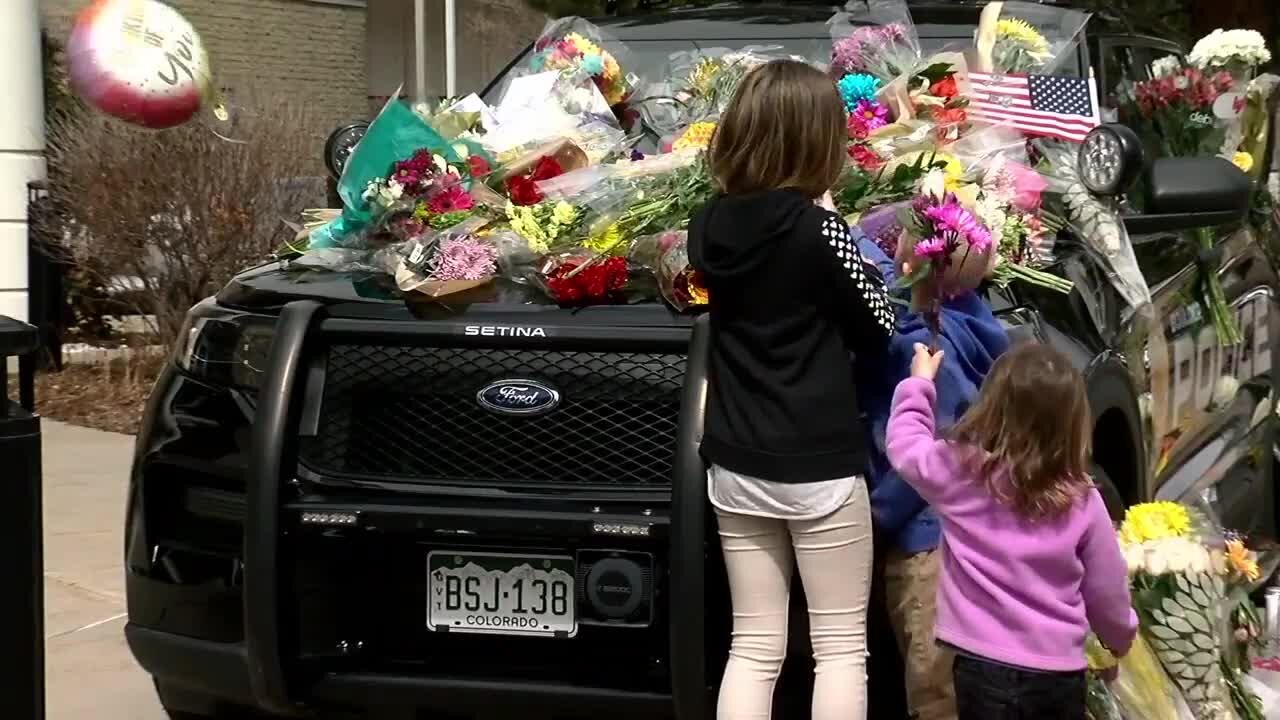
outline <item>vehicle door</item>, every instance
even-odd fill
[[[1270,337],[1276,332],[1275,277],[1259,240],[1247,222],[1213,229],[1215,251],[1203,252],[1195,231],[1132,234],[1131,238],[1139,267],[1152,292],[1152,311],[1132,317],[1129,346],[1143,348],[1140,369],[1137,358],[1131,358],[1145,425],[1148,487],[1145,496],[1173,500],[1205,499],[1213,506],[1227,526],[1244,531],[1272,529],[1274,511],[1271,450],[1274,405]],[[1152,78],[1152,64],[1167,56],[1182,57],[1176,46],[1158,39],[1109,36],[1099,39],[1103,113],[1118,113],[1132,83]],[[1217,273],[1243,339],[1237,344],[1221,343],[1203,300],[1202,279],[1205,272]],[[1158,138],[1147,146],[1148,155],[1167,154]]]

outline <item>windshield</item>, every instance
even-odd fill
[[[670,80],[668,76],[675,57],[704,53],[715,55],[727,50],[757,49],[770,55],[794,55],[819,64],[829,62],[832,43],[825,24],[808,24],[793,37],[698,39],[623,39],[625,48],[622,58],[625,70],[640,79],[637,96],[653,98],[649,103],[660,102],[670,91],[661,85]],[[926,57],[942,51],[962,51],[972,48],[975,29],[973,24],[938,24],[924,23],[915,25],[922,52]],[[512,64],[507,72],[495,79],[485,91],[483,97],[491,106],[499,103],[508,76],[515,70],[523,67],[531,50],[531,45]],[[646,124],[639,131],[636,147],[646,153],[656,152],[662,142],[663,130]],[[1056,74],[1080,76],[1082,63],[1065,62],[1056,70]]]

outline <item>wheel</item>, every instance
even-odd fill
[[[1126,509],[1124,500],[1107,473],[1100,465],[1093,463],[1091,467],[1091,473],[1106,506],[1109,514],[1113,520],[1118,522],[1122,520]]]

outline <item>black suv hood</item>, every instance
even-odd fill
[[[676,313],[659,301],[617,306],[595,306],[578,309],[564,309],[548,302],[540,293],[519,285],[500,281],[471,293],[435,300],[414,294],[407,295],[397,290],[388,277],[371,273],[342,273],[286,269],[278,263],[271,263],[244,272],[232,279],[216,296],[216,302],[223,307],[260,314],[276,314],[285,304],[300,300],[314,300],[326,304],[329,317],[388,320],[419,320],[517,318],[545,321],[555,314],[554,322],[650,327],[689,327],[693,316]]]

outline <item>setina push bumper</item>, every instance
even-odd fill
[[[164,631],[132,613],[127,635],[134,655],[162,685],[283,715],[305,714],[310,708],[418,708],[463,713],[520,706],[557,712],[703,718],[713,705],[712,684],[723,665],[727,628],[707,626],[707,571],[720,557],[708,532],[704,469],[698,453],[705,396],[708,323],[656,328],[594,323],[538,328],[541,334],[503,335],[471,322],[408,322],[331,316],[322,303],[302,299],[285,305],[275,322],[265,374],[255,393],[243,504],[242,578],[238,589],[243,630],[217,642]],[[353,430],[338,419],[371,387],[399,374],[438,373],[438,385],[455,391],[414,412],[443,413],[460,398],[493,412],[493,423],[514,423],[557,407],[566,414],[584,408],[571,383],[594,372],[643,374],[637,358],[664,358],[670,437],[661,485],[600,492],[562,484],[496,487],[479,480],[466,484],[351,480],[333,472],[332,446],[354,447]],[[432,443],[424,427],[445,428],[443,415],[430,415],[420,425],[398,428],[400,444]],[[630,422],[657,405],[648,395],[626,418],[614,418],[599,404],[584,419],[590,423]],[[547,435],[527,436],[513,424],[514,441],[553,447]],[[452,461],[438,449],[419,451],[439,465]],[[369,457],[389,457],[397,448],[379,445]],[[451,428],[488,422],[450,417]],[[617,387],[599,388],[602,403]],[[490,445],[488,456],[506,452]]]

